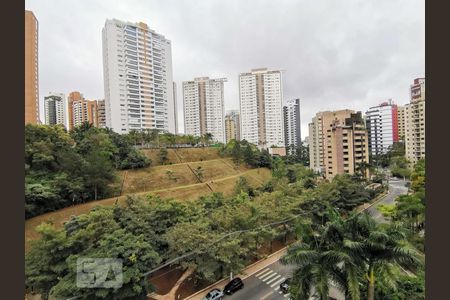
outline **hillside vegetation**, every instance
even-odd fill
[[[271,171],[265,168],[252,169],[243,165],[235,166],[229,158],[220,158],[217,149],[209,148],[190,148],[180,151],[183,158],[188,160],[203,157],[214,158],[210,160],[156,166],[133,170],[120,171],[119,176],[123,183],[122,195],[101,200],[88,202],[64,208],[54,212],[50,212],[27,220],[25,226],[26,251],[29,249],[29,242],[39,237],[35,227],[44,222],[52,222],[58,229],[72,216],[88,213],[91,209],[98,205],[107,206],[112,205],[117,202],[123,204],[127,194],[146,195],[150,193],[159,196],[163,199],[173,198],[183,200],[194,200],[201,196],[205,196],[215,192],[221,192],[225,196],[233,196],[235,184],[241,176],[245,178],[250,186],[254,188],[260,187],[271,178]],[[201,166],[201,181],[196,175]],[[152,149],[143,153],[158,152],[158,150]],[[168,153],[174,153],[175,149],[168,149]]]

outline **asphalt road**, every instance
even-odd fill
[[[225,296],[223,300],[273,300],[288,299],[288,296],[283,294],[279,291],[279,284],[287,278],[290,277],[293,270],[293,266],[284,266],[278,261],[257,272],[244,280],[244,287],[230,296]]]
[[[292,271],[294,270],[294,266],[284,266],[278,261],[262,269],[244,280],[244,287],[230,296],[225,296],[223,300],[282,300],[289,299],[289,294],[284,294],[279,290],[279,286],[286,278],[291,277]],[[340,292],[336,289],[332,287],[329,295],[337,299],[343,299]]]
[[[289,299],[289,295],[282,294],[279,290],[279,284],[287,278],[290,277],[294,267],[292,266],[284,266],[278,261],[266,267],[244,280],[244,288],[238,291],[234,294],[230,296],[225,296],[224,300],[274,300]],[[406,194],[408,190],[406,186],[406,181],[398,179],[391,178],[389,182],[389,193],[381,200],[366,210],[379,222],[387,222],[377,208],[380,204],[393,204],[395,200],[399,195]],[[329,295],[337,299],[342,299],[342,293],[331,287]]]
[[[400,179],[391,178],[389,181],[389,193],[381,200],[370,207],[366,210],[375,220],[382,223],[387,222],[383,216],[378,210],[377,207],[382,204],[393,204],[396,198],[401,195],[407,194],[408,190],[406,186],[407,181]]]

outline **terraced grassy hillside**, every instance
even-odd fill
[[[167,160],[166,164],[176,164],[184,162],[202,161],[216,159],[220,158],[217,148],[201,147],[199,148],[177,148],[179,149],[171,148],[167,149]],[[148,157],[152,160],[152,165],[154,166],[161,165],[159,157],[160,149],[142,149],[141,151]]]
[[[58,228],[72,216],[89,212],[92,208],[98,205],[113,205],[116,201],[121,204],[126,199],[126,195],[133,194],[143,195],[152,194],[158,195],[164,199],[170,198],[181,199],[188,201],[194,200],[201,196],[207,195],[213,192],[221,192],[226,196],[231,196],[234,192],[234,186],[240,176],[245,177],[251,186],[256,187],[260,186],[270,179],[271,175],[270,171],[264,168],[252,169],[242,166],[236,167],[229,158],[219,158],[217,150],[209,148],[193,148],[177,150],[169,149],[169,155],[178,157],[182,162],[169,165],[150,166],[144,169],[124,171],[120,173],[123,179],[122,196],[90,202],[84,204],[68,207],[58,211],[49,213],[27,220],[25,226],[25,233],[26,251],[29,246],[29,241],[39,237],[34,228],[43,222],[52,222]],[[148,155],[153,155],[159,150],[143,150]],[[203,161],[189,161],[202,157]],[[201,176],[198,176],[198,167],[200,167]]]

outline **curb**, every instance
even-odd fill
[[[288,249],[289,245],[269,255],[263,259],[262,259],[247,266],[245,268],[242,272],[242,274],[238,274],[235,276],[239,276],[243,280],[251,276],[255,273],[259,272],[262,268],[263,269],[267,267],[263,267],[255,272],[251,274],[245,274],[245,270],[250,268],[257,264],[262,262],[274,256],[275,255],[287,250]],[[206,287],[199,291],[198,291],[191,295],[183,299],[187,300],[191,299],[196,296],[208,290],[217,285],[222,283],[227,280],[228,280],[228,278],[224,278]]]
[[[370,208],[382,200],[389,194],[389,189],[388,191],[380,195],[371,202],[370,205],[362,210],[360,211],[362,212]]]
[[[381,201],[381,200],[389,194],[389,190],[386,191],[379,195],[370,202],[365,202],[367,203],[362,204],[354,209],[353,211],[357,213],[358,214],[363,212],[370,208],[374,205]],[[362,206],[366,204],[370,204],[359,212],[358,209],[361,205]]]

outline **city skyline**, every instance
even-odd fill
[[[364,111],[368,107],[376,105],[383,99],[392,98],[398,105],[409,103],[408,89],[411,78],[424,77],[424,24],[423,1],[397,1],[388,3],[352,1],[341,4],[326,1],[322,3],[292,2],[271,3],[263,1],[246,3],[230,2],[223,3],[217,2],[181,3],[136,1],[111,5],[106,1],[95,1],[87,3],[69,1],[62,3],[50,1],[36,3],[27,1],[26,8],[34,12],[39,22],[39,80],[41,119],[43,115],[43,96],[56,90],[66,94],[72,90],[83,90],[85,94],[94,99],[104,98],[102,67],[101,30],[106,19],[115,18],[135,22],[145,22],[172,41],[174,81],[178,84],[177,94],[181,95],[181,82],[198,76],[225,77],[229,79],[225,96],[225,110],[239,108],[238,74],[247,70],[262,67],[284,70],[284,100],[291,98],[303,98],[302,115],[302,131],[307,132],[307,124],[317,111],[331,110],[346,107]],[[64,22],[64,12],[68,10],[78,16],[75,22]],[[179,130],[183,132],[182,106],[178,105],[178,116]],[[222,19],[213,14],[220,10]],[[261,29],[255,33],[255,26]],[[227,22],[228,18],[237,21]]]

